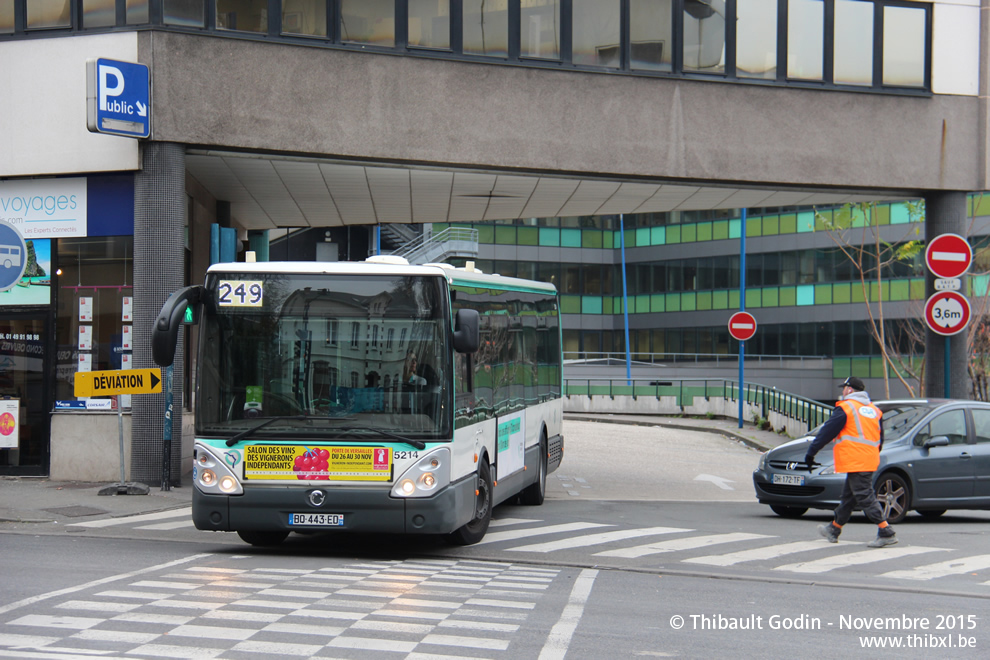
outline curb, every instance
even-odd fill
[[[665,428],[701,432],[707,432],[717,434],[732,440],[735,440],[759,451],[768,451],[774,447],[766,444],[761,441],[741,435],[725,429],[688,425],[657,421],[605,418],[585,416],[579,413],[565,413],[564,418],[579,421],[619,424],[649,427],[659,426]]]

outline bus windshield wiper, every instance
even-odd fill
[[[332,429],[335,431],[347,432],[352,431],[365,431],[378,433],[396,439],[417,449],[421,450],[426,448],[426,443],[421,441],[408,438],[397,433],[386,430],[381,428],[365,426],[350,426],[348,427],[339,427]]]
[[[255,426],[238,433],[227,440],[226,441],[226,446],[230,447],[253,434],[264,427],[281,420],[305,420],[309,418],[305,415],[297,415],[295,416],[280,416],[270,417]]]

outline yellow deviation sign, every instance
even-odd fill
[[[89,397],[124,394],[149,394],[162,392],[160,369],[135,369],[129,370],[79,372],[75,373],[74,392],[75,397]]]

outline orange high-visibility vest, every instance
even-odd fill
[[[854,400],[846,399],[836,403],[845,411],[846,422],[839,434],[833,452],[835,463],[835,473],[859,472],[873,472],[879,467],[880,427],[881,411],[871,403],[867,404]]]

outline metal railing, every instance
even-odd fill
[[[741,393],[738,381],[723,379],[672,379],[668,380],[613,378],[563,378],[563,384],[565,396],[586,396],[631,397],[633,401],[645,397],[653,397],[659,400],[663,397],[676,397],[677,406],[681,412],[694,405],[695,397],[703,397],[706,402],[717,397],[735,404],[742,395],[743,401],[759,411],[761,419],[769,419],[771,413],[802,423],[810,430],[827,420],[833,411],[833,406],[758,384],[744,383]]]
[[[642,353],[637,352],[630,354],[632,363],[650,364],[669,363],[673,364],[682,363],[738,363],[738,353]],[[563,351],[564,362],[570,364],[583,363],[597,363],[606,362],[610,364],[625,364],[627,354],[619,352],[574,351]],[[768,362],[805,361],[830,359],[826,356],[788,355],[758,354],[746,354],[745,361],[759,363]]]
[[[478,230],[458,227],[449,227],[440,232],[425,235],[395,251],[391,254],[404,257],[410,264],[418,264],[436,262],[440,262],[452,256],[465,257],[475,257],[478,253]]]

